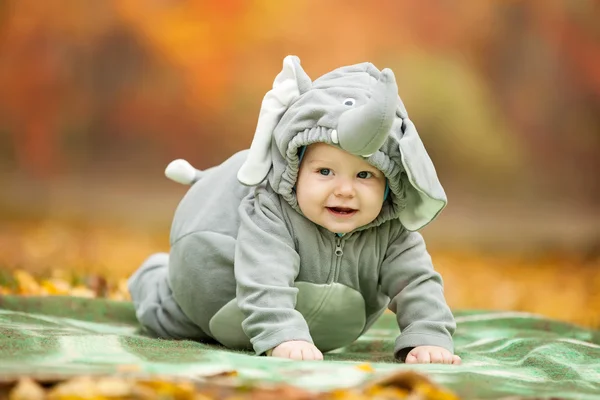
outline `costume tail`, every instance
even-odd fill
[[[165,172],[166,177],[176,182],[186,185],[191,185],[196,182],[200,179],[202,175],[202,171],[198,170],[186,161],[182,159],[178,159],[173,161],[166,167]]]

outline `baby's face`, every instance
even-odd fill
[[[346,233],[372,222],[379,214],[383,204],[386,179],[383,173],[359,157],[348,153],[336,147],[323,143],[316,143],[307,147],[300,168],[296,186],[297,199],[301,210],[308,219],[334,233]]]

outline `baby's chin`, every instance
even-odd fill
[[[345,234],[351,232],[358,227],[354,224],[351,225],[347,224],[341,224],[329,223],[326,221],[318,221],[307,217],[310,221],[319,226],[327,230],[332,233],[339,234]]]
[[[323,223],[325,224],[320,224],[322,227],[333,233],[340,234],[345,234],[351,232],[356,229],[360,227],[361,226],[354,223]]]

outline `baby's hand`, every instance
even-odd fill
[[[404,362],[408,364],[421,363],[432,363],[453,364],[457,365],[461,364],[461,359],[460,357],[441,347],[435,346],[419,346],[412,349],[408,354]]]
[[[276,346],[269,355],[275,357],[288,358],[296,360],[323,360],[323,356],[320,350],[311,343],[304,341],[288,341]]]

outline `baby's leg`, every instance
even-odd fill
[[[134,274],[128,279],[128,288],[134,304],[138,321],[147,329],[163,338],[203,340],[211,339],[182,312],[172,295],[168,280],[169,253],[156,253],[148,258]]]

